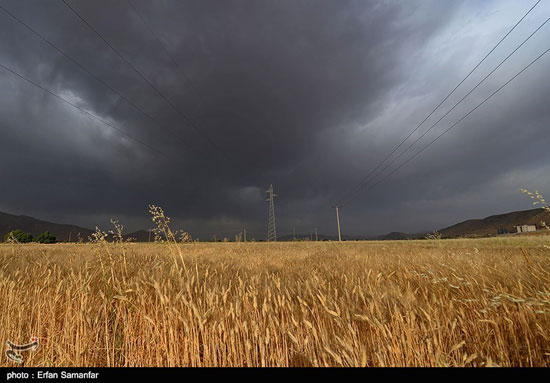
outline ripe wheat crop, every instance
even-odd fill
[[[7,341],[25,343],[32,335],[40,338],[40,348],[23,354],[25,366],[550,366],[550,253],[547,236],[537,237],[510,237],[495,239],[429,240],[386,242],[219,243],[153,244],[109,243],[40,245],[0,244],[0,330],[2,366],[14,365],[4,357]]]

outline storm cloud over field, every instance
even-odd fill
[[[199,235],[247,228],[261,237],[266,225],[265,189],[272,183],[278,196],[276,208],[278,232],[335,232],[334,205],[404,139],[536,2],[507,1],[422,1],[408,2],[332,0],[186,1],[65,1],[123,57],[125,61],[61,0],[40,1],[1,0],[0,20],[0,63],[108,123],[110,127],[0,67],[0,176],[2,180],[0,211],[89,226],[106,226],[111,217],[120,219],[130,230],[150,227],[147,204],[159,204],[184,228]],[[394,231],[414,232],[439,228],[464,219],[530,208],[530,201],[518,191],[523,187],[537,189],[550,195],[550,57],[549,53],[418,157],[376,187],[358,192],[342,208],[343,233],[368,235]],[[418,148],[432,140],[550,46],[549,22],[418,144]],[[550,16],[550,3],[542,1],[412,139],[417,138]],[[14,15],[88,70],[81,68],[14,19]]]

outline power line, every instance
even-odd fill
[[[226,159],[231,160],[224,150],[217,145],[209,136],[195,125],[188,116],[175,106],[176,105],[156,87],[127,59],[111,44],[75,9],[65,0],[60,0],[91,30],[119,57],[151,87],[170,107],[186,121],[188,125],[189,125],[209,142],[211,146],[220,152]]]
[[[145,26],[150,33],[163,49],[167,56],[176,67],[178,68],[185,78],[193,91],[204,105],[204,99],[197,89],[194,85],[190,78],[183,70],[179,64],[170,53],[166,45],[158,36],[154,31],[150,25],[146,21],[141,14],[137,8],[132,4],[131,0],[126,0],[129,6],[138,17],[143,25]]]
[[[368,185],[370,181],[373,181],[387,169],[391,166],[400,158],[406,153],[419,141],[447,116],[484,82],[514,54],[544,26],[550,19],[548,18],[505,58],[489,73],[480,81],[464,96],[449,110],[439,119],[427,130],[414,141],[403,151],[369,180],[363,185]],[[348,199],[348,202],[353,196],[352,194]]]
[[[123,95],[107,83],[87,69],[85,66],[70,56],[56,45],[50,41],[43,35],[34,29],[10,11],[1,5],[0,4],[0,9],[3,11],[30,31],[51,47],[53,48],[67,59],[76,65],[95,80],[104,86],[108,89],[113,93],[125,101],[141,114],[149,118],[150,120],[155,121],[156,119],[152,116],[143,110],[140,106],[135,103],[130,99]]]
[[[66,58],[72,62],[79,67],[94,79],[102,84],[118,96],[123,99],[131,105],[137,110],[149,118],[155,119],[137,106],[134,102],[118,92],[107,83],[95,75],[86,68],[80,63],[71,57],[63,51],[57,46],[45,37],[4,7],[0,4],[0,9],[10,16],[15,20],[24,26],[30,31],[41,39],[46,43],[52,47]]]
[[[410,157],[398,167],[371,186],[368,190],[369,190],[376,186],[392,175],[433,144],[440,138],[447,133],[470,115],[501,90],[530,67],[541,58],[550,51],[550,47],[538,56],[506,82],[465,115],[425,146]]]
[[[149,32],[162,48],[167,56],[173,64],[183,76],[196,96],[200,104],[205,108],[207,104],[203,95],[195,85],[190,76],[188,76],[186,72],[180,64],[170,52],[166,43],[162,40],[145,19],[137,7],[133,4],[131,0],[126,0],[129,6],[138,17],[143,25],[144,25]],[[249,125],[250,129],[253,130],[269,142],[270,140],[263,132],[251,125]],[[231,110],[227,110],[226,113],[235,117],[241,121],[243,118]]]
[[[85,114],[97,120],[121,134],[130,139],[146,147],[152,151],[170,160],[174,160],[161,151],[138,139],[127,133],[121,129],[113,125],[99,117],[79,106],[62,97],[27,77],[4,65],[0,63],[0,68],[4,69],[4,70],[37,87],[58,99],[72,106],[80,111]]]
[[[478,63],[474,67],[454,88],[428,115],[416,128],[412,130],[406,138],[395,148],[370,172],[364,177],[354,189],[343,194],[340,199],[341,201],[345,197],[351,194],[352,195],[359,191],[363,186],[378,169],[424,124],[439,108],[474,72],[491,54],[511,33],[531,12],[542,0],[538,0],[520,19]]]

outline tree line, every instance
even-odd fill
[[[48,231],[45,231],[35,238],[29,233],[24,232],[21,230],[13,230],[6,234],[4,238],[5,243],[6,242],[29,243],[33,242],[47,244],[56,243],[56,237]]]

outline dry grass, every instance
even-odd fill
[[[106,243],[75,245],[0,245],[0,333],[2,355],[7,339],[24,344],[33,334],[41,337],[38,351],[23,353],[27,366],[486,366],[550,366],[550,250],[546,246],[549,237],[508,237],[501,239],[336,243],[240,243],[179,245]],[[3,356],[0,365],[11,365]]]

